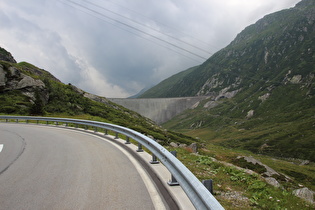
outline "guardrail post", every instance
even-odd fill
[[[75,124],[75,128],[78,129],[78,124]]]
[[[171,186],[175,186],[179,185],[179,184],[173,175],[172,173],[171,175],[171,180],[169,180],[167,184]],[[175,151],[170,151],[170,153],[176,157],[177,156],[177,152]]]
[[[105,131],[104,135],[108,135],[108,130],[106,128]]]
[[[130,140],[128,136],[126,136],[126,140],[125,144],[130,144]]]
[[[159,161],[157,159],[156,154],[155,156],[152,152],[152,161],[151,159],[150,164],[159,164]],[[152,140],[157,141],[155,139]]]
[[[17,124],[19,122],[17,118],[16,121]]]
[[[138,149],[135,151],[139,152],[143,152],[142,146],[139,142],[138,145]]]
[[[36,124],[39,124],[39,120],[38,121],[37,119]]]
[[[94,131],[96,134],[97,130],[98,132],[97,127],[95,127]]]
[[[151,159],[150,164],[159,164],[159,161],[158,161],[156,156],[152,153],[152,161]]]
[[[6,124],[8,121],[8,119],[6,119]]]
[[[213,194],[213,180],[211,179],[207,180],[202,180],[202,184],[208,189],[211,194]]]
[[[48,123],[50,122],[46,121],[46,125],[48,125]]]
[[[115,138],[113,139],[119,139],[118,134],[118,132],[115,133]]]
[[[28,124],[28,120],[26,120],[26,124]]]
[[[65,127],[68,127],[68,124],[67,121]]]

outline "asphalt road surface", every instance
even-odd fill
[[[79,132],[66,129],[60,129],[47,126],[39,126],[20,124],[10,124],[0,123],[0,209],[77,209],[155,209],[151,197],[145,184],[139,173],[126,155],[116,147],[110,143],[99,138],[83,132]]]

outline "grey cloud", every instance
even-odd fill
[[[192,66],[201,64],[203,60],[186,51],[180,50],[181,47],[207,58],[211,55],[183,43],[184,41],[213,53],[226,45],[246,26],[254,22],[266,14],[274,11],[294,5],[299,0],[254,0],[244,5],[244,1],[232,0],[199,0],[195,1],[187,0],[164,0],[158,1],[136,0],[132,1],[122,0],[93,1],[93,2],[114,12],[129,17],[130,21],[100,8],[94,7],[100,14],[72,5],[66,0],[54,1],[32,0],[3,0],[0,4],[0,17],[3,22],[0,32],[0,45],[8,48],[18,61],[25,60],[50,71],[65,83],[72,83],[89,92],[110,97],[124,97],[134,94],[146,86],[155,84],[169,76]],[[138,31],[107,18],[107,16],[142,30],[144,34]],[[137,24],[131,20],[140,21],[142,25]],[[83,1],[74,1],[86,5]],[[168,43],[175,44],[177,48]],[[179,41],[170,37],[176,37]],[[254,5],[259,2],[260,6]]]

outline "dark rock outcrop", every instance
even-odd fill
[[[0,60],[7,61],[7,62],[16,63],[16,61],[11,54],[12,53],[10,53],[4,49],[0,47]]]

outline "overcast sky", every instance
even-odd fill
[[[17,62],[26,61],[49,71],[64,83],[71,83],[84,90],[101,96],[119,98],[127,97],[135,94],[143,88],[153,85],[174,74],[193,66],[201,64],[214,53],[227,45],[247,26],[254,23],[267,14],[294,6],[300,0],[0,0],[0,46],[11,52]]]

